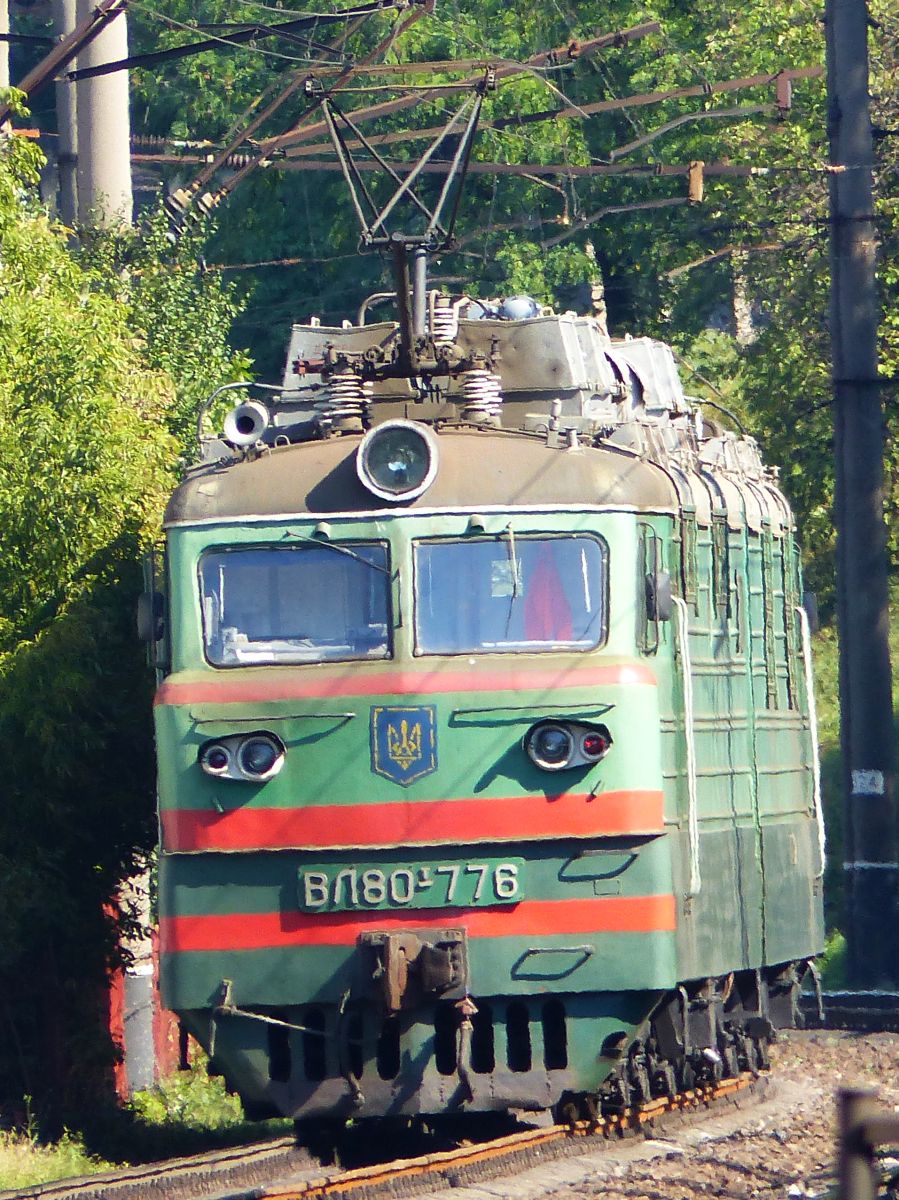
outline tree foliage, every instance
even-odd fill
[[[691,377],[691,389],[710,400],[723,390],[742,421],[785,466],[784,478],[803,527],[811,578],[826,594],[832,572],[832,459],[828,408],[826,111],[823,77],[795,80],[791,109],[779,110],[773,82],[721,91],[718,82],[824,64],[824,34],[821,9],[805,0],[701,0],[687,6],[675,0],[587,0],[526,7],[487,0],[448,0],[394,43],[388,61],[483,56],[521,60],[536,51],[656,19],[660,32],[595,53],[548,73],[526,73],[504,83],[485,103],[484,118],[525,118],[480,134],[474,157],[490,161],[650,167],[699,161],[755,167],[753,177],[706,176],[703,203],[687,205],[685,179],[648,174],[587,177],[470,176],[459,223],[460,248],[434,265],[435,281],[480,295],[528,291],[543,301],[584,309],[595,258],[604,277],[612,331],[650,333],[671,341],[686,359],[698,354],[716,391]],[[210,256],[226,265],[292,259],[290,265],[262,266],[235,276],[252,300],[236,327],[267,376],[277,377],[290,322],[316,314],[332,322],[352,315],[361,296],[390,285],[388,267],[376,256],[355,256],[358,229],[340,176],[302,170],[289,158],[252,177],[223,208]],[[252,105],[304,69],[297,44],[266,39],[252,46],[167,63],[161,77],[146,72],[137,82],[137,110],[142,127],[159,135],[217,140]],[[896,206],[887,183],[895,169],[897,21],[889,0],[872,0],[871,56],[876,125],[881,128],[878,209],[883,240],[883,374],[892,377],[899,340],[897,317]],[[162,0],[157,11],[182,23],[280,18],[247,2],[229,7],[220,0]],[[534,113],[685,88],[703,88],[704,94],[663,98],[593,116],[527,121]],[[457,99],[424,98],[415,109],[365,124],[367,134],[440,124]],[[132,24],[141,47],[184,43],[190,35],[138,10]],[[280,133],[303,113],[300,92],[258,136]],[[357,55],[373,45],[391,20],[385,13],[350,42]],[[741,296],[752,311],[752,338],[736,338],[732,309]],[[897,530],[894,454],[886,466],[890,528]],[[424,142],[392,144],[389,155],[399,161],[419,151]],[[344,106],[359,109],[382,96],[342,97]],[[334,28],[312,31],[320,42],[332,36]],[[899,553],[899,534],[891,533],[892,555]],[[423,190],[432,197],[437,184],[429,177]],[[668,207],[634,208],[663,200]]]
[[[116,957],[114,922],[108,913],[118,885],[156,844],[150,674],[134,631],[134,602],[141,585],[141,554],[157,533],[163,505],[175,481],[183,429],[221,372],[242,367],[223,341],[234,304],[214,281],[196,280],[196,272],[177,271],[159,255],[159,229],[126,238],[132,272],[121,271],[122,246],[96,244],[77,257],[67,247],[66,232],[51,223],[32,199],[41,157],[23,138],[0,140],[0,526],[0,751],[5,763],[0,823],[0,1080],[0,1102],[25,1092],[59,1109],[78,1101],[111,1063],[112,1048],[99,1020],[106,965]],[[178,302],[192,306],[189,318],[170,311]],[[167,345],[167,321],[176,341]]]
[[[52,995],[57,1014],[76,1002],[63,981],[88,977],[75,960],[98,955],[100,908],[138,848],[152,841],[148,688],[130,632],[129,600],[137,586],[136,559],[154,524],[176,460],[189,447],[198,405],[216,385],[243,375],[249,360],[226,345],[248,346],[266,378],[278,378],[290,323],[317,314],[330,323],[352,316],[364,295],[391,287],[388,264],[376,254],[357,255],[358,227],[341,176],[303,168],[291,153],[252,175],[220,210],[207,248],[205,228],[172,243],[161,213],[150,214],[138,235],[96,237],[72,255],[57,230],[23,198],[38,168],[34,155],[15,140],[0,155],[0,510],[5,534],[0,550],[0,734],[9,765],[0,828],[0,985],[19,976],[27,937],[58,984]],[[541,301],[584,310],[597,273],[604,279],[612,331],[662,336],[683,356],[688,390],[729,409],[779,463],[803,532],[809,578],[826,596],[832,579],[833,481],[829,388],[826,103],[822,77],[796,81],[791,108],[778,110],[773,82],[720,91],[721,82],[824,63],[821,9],[807,0],[586,0],[527,6],[480,0],[439,0],[437,8],[391,45],[388,62],[476,57],[521,61],[540,50],[653,20],[661,29],[651,35],[506,81],[485,101],[484,120],[507,122],[480,133],[474,158],[487,162],[647,168],[643,173],[592,176],[471,174],[460,211],[457,249],[432,265],[434,284],[480,296],[529,292]],[[133,76],[134,131],[168,139],[194,158],[168,168],[167,183],[184,185],[197,170],[196,160],[308,65],[296,41],[260,39],[252,45],[167,62]],[[893,3],[871,0],[872,89],[878,129],[878,213],[882,247],[882,371],[887,380],[899,374],[899,213],[889,186],[897,167],[897,20]],[[152,10],[138,4],[130,14],[133,50],[160,49],[210,35],[197,26],[279,19],[278,10],[243,0],[159,0]],[[698,161],[755,168],[753,176],[706,176],[703,203],[687,204],[686,179],[651,172],[657,166]],[[373,134],[441,124],[459,99],[424,96],[416,108],[364,125]],[[38,1019],[30,1033],[15,1010],[8,1076],[34,1087]],[[899,557],[898,442],[890,437],[886,472],[891,553]],[[652,103],[615,107],[588,119],[558,116],[559,109],[654,92]],[[360,57],[388,33],[394,16],[382,11],[353,36],[348,49]],[[307,103],[301,87],[259,136],[280,133],[302,117]],[[425,143],[397,141],[389,157],[409,162]],[[368,93],[339,99],[350,110],[385,97]],[[313,27],[317,42],[332,41],[341,27]],[[440,178],[425,175],[421,192],[433,201]],[[370,179],[374,195],[386,198],[385,183]],[[35,983],[34,1012],[48,1004]],[[197,274],[196,262],[205,254],[212,270]]]

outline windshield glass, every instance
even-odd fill
[[[219,666],[321,661],[388,657],[390,650],[389,637],[390,585],[386,545],[379,543],[352,543],[344,547],[335,543],[229,549],[204,553],[199,568],[205,649],[208,661]]]
[[[460,541],[420,542],[415,545],[416,647],[420,653],[518,652],[592,648],[602,640],[605,628],[605,545],[590,535],[518,537],[508,531],[498,538]]]

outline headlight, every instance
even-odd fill
[[[267,732],[255,732],[250,734],[234,735],[213,740],[199,747],[198,764],[205,773],[215,778],[261,783],[273,778],[282,768],[285,757],[285,748],[279,738]]]
[[[542,769],[551,771],[563,769],[568,766],[575,747],[574,739],[571,733],[563,724],[544,723],[534,727],[530,732],[526,740],[526,749],[533,762]]]
[[[580,722],[545,720],[534,724],[525,736],[523,744],[526,752],[536,766],[545,771],[556,771],[592,765],[600,761],[612,745],[612,739],[607,727],[600,725],[587,725]]]
[[[436,475],[439,455],[436,438],[426,426],[410,421],[398,419],[384,422],[367,433],[358,449],[356,463],[358,476],[365,487],[379,498],[397,502],[415,498],[426,491]]]
[[[259,780],[270,777],[282,756],[282,751],[272,738],[257,736],[245,739],[241,744],[238,753],[238,766],[247,777]]]

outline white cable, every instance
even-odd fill
[[[811,631],[807,613],[802,605],[796,605],[795,610],[799,616],[801,633],[805,680],[813,758],[813,803],[818,832],[819,868],[815,877],[820,878],[824,875],[826,841],[821,786],[818,730],[812,666]]]
[[[678,615],[677,624],[683,671],[683,690],[688,800],[688,834],[690,861],[690,874],[688,895],[695,896],[701,891],[701,878],[700,869],[696,753],[695,747],[692,669],[689,641],[688,612],[686,601],[679,597],[671,597]]]

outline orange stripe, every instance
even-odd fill
[[[160,920],[161,949],[164,953],[264,949],[297,946],[351,946],[362,931],[388,931],[414,928],[463,926],[470,937],[520,937],[607,933],[645,933],[674,931],[676,920],[675,898],[670,895],[537,901],[523,901],[513,906],[477,909],[446,908],[423,910],[330,913],[317,915],[298,912],[165,917]]]
[[[163,849],[173,852],[262,849],[363,847],[608,836],[663,833],[663,796],[660,790],[623,790],[596,794],[532,795],[409,802],[310,806],[299,808],[241,808],[221,813],[208,810],[162,810]]]
[[[306,673],[309,668],[277,668],[277,675],[251,678],[228,671],[204,681],[165,681],[157,691],[154,704],[223,703],[249,703],[302,699],[321,699],[356,696],[409,695],[423,696],[450,693],[538,690],[555,690],[560,688],[647,685],[656,684],[654,673],[644,664],[594,665],[588,668],[557,666],[553,668],[493,668],[488,671],[428,670],[416,671],[396,670],[371,673],[360,671],[358,663],[353,663],[341,674]]]

